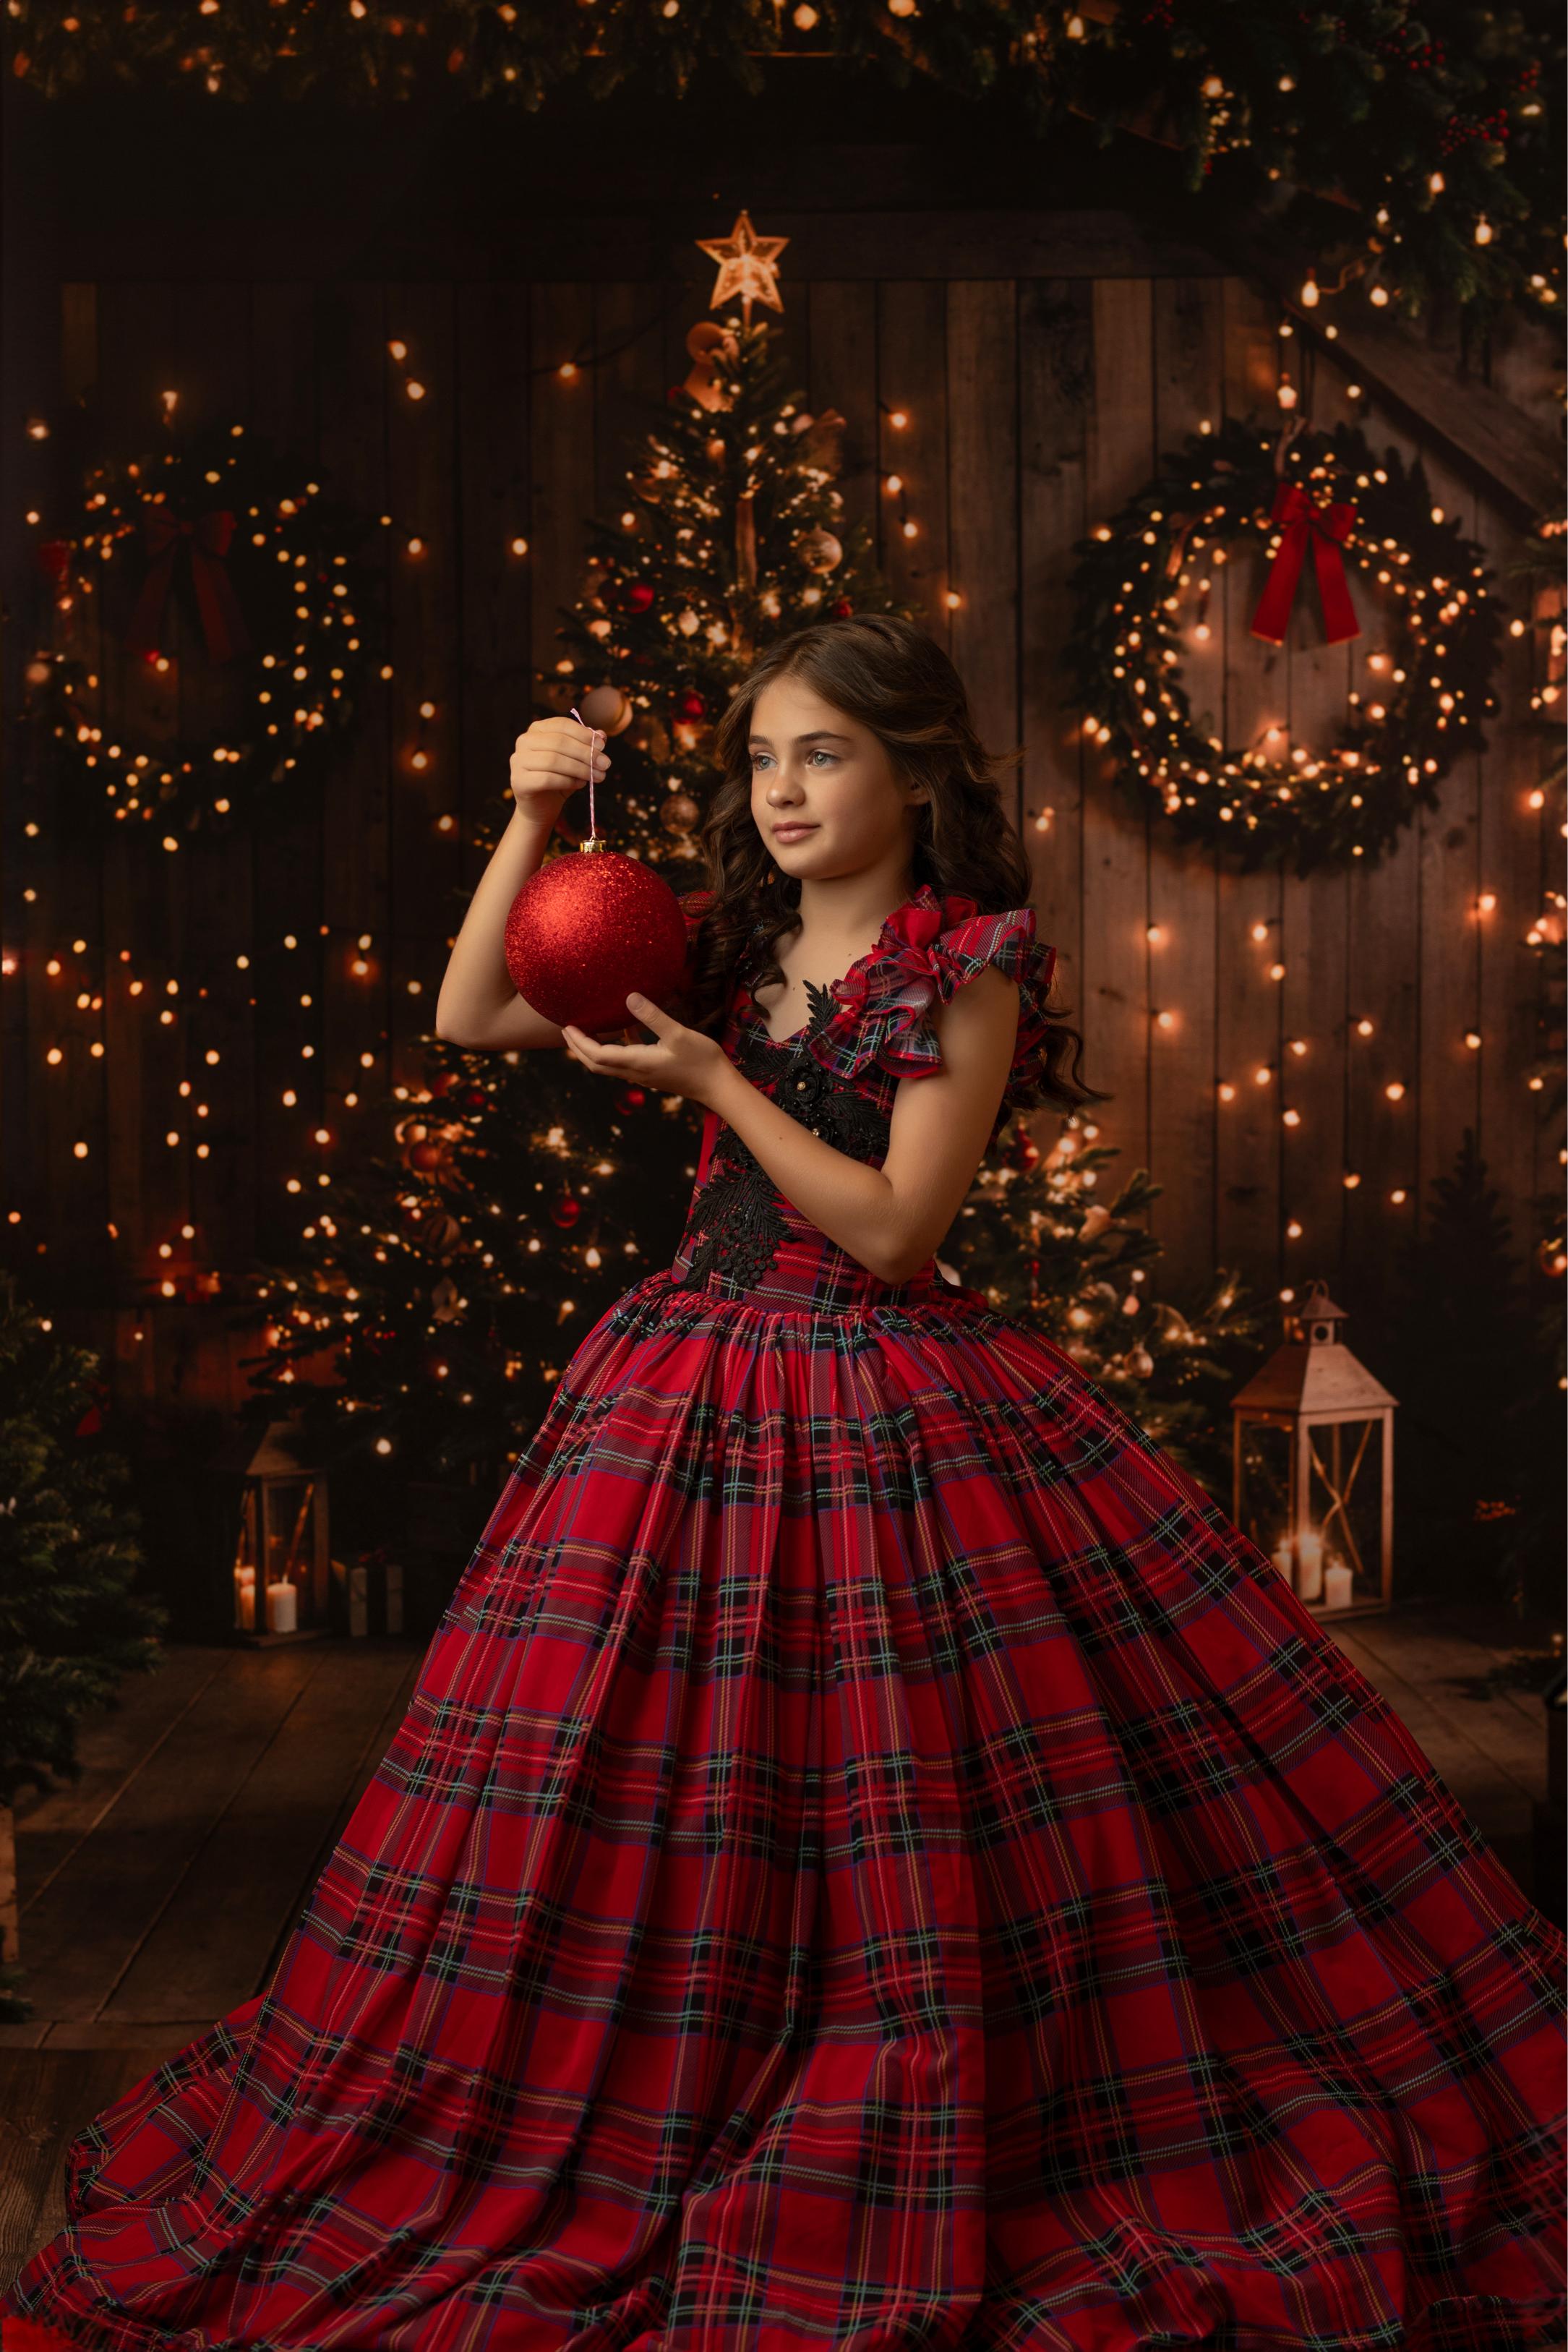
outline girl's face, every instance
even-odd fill
[[[824,700],[798,675],[770,679],[756,699],[749,739],[752,815],[764,843],[783,874],[815,880],[856,874],[893,861],[902,868],[911,851],[915,807],[926,794],[902,782],[875,733]]]

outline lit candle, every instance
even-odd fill
[[[1343,1562],[1336,1562],[1327,1568],[1323,1579],[1326,1604],[1329,1609],[1342,1609],[1349,1607],[1352,1601],[1353,1573],[1349,1565]]]
[[[235,1572],[235,1624],[239,1630],[254,1630],[256,1623],[256,1575],[254,1568],[236,1566]]]
[[[1322,1590],[1322,1538],[1320,1530],[1307,1529],[1299,1537],[1297,1546],[1297,1596],[1303,1601],[1319,1599]]]
[[[267,1629],[275,1633],[289,1633],[297,1630],[297,1591],[292,1582],[286,1580],[268,1583],[267,1587]]]

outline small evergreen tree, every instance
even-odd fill
[[[160,1661],[155,1636],[166,1621],[161,1605],[132,1590],[142,1565],[139,1517],[125,1495],[130,1476],[123,1457],[104,1444],[97,1358],[90,1350],[63,1342],[19,1294],[15,1276],[0,1268],[0,1803],[9,1804],[23,1787],[47,1788],[78,1774],[75,1733],[81,1715],[111,1700],[125,1672],[150,1669]]]
[[[1043,1154],[1021,1120],[980,1171],[945,1246],[956,1272],[1001,1310],[1039,1329],[1074,1360],[1139,1426],[1228,1509],[1231,1493],[1230,1396],[1260,1360],[1257,1339],[1261,1321],[1237,1274],[1218,1271],[1209,1296],[1189,1314],[1151,1294],[1147,1277],[1161,1244],[1139,1220],[1162,1189],[1140,1168],[1110,1202],[1098,1197],[1099,1180],[1117,1151],[1094,1142],[1096,1124],[1076,1114],[1065,1120],[1057,1145]]]
[[[164,1622],[162,1609],[131,1589],[142,1563],[137,1515],[124,1496],[129,1475],[123,1459],[105,1444],[95,1355],[65,1342],[19,1294],[15,1275],[0,1269],[0,1809],[8,1809],[24,1788],[48,1788],[79,1774],[76,1730],[86,1712],[114,1701],[124,1673],[153,1667],[160,1654],[153,1637]],[[20,1967],[0,1966],[0,2021],[18,2021],[29,2013]]]

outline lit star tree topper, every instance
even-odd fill
[[[719,264],[719,272],[708,307],[714,310],[737,294],[741,301],[743,324],[749,330],[753,301],[762,302],[782,312],[783,306],[777,282],[777,257],[789,241],[788,237],[758,237],[746,210],[742,209],[728,237],[696,241],[700,249]]]

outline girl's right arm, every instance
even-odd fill
[[[601,737],[568,717],[538,719],[517,740],[510,763],[510,783],[516,807],[477,887],[452,950],[437,1001],[434,1027],[438,1038],[467,1048],[506,1050],[563,1045],[562,1031],[517,994],[508,973],[504,952],[505,924],[517,892],[543,861],[559,811],[568,797],[589,781],[591,756],[594,781],[601,781],[609,769]]]

